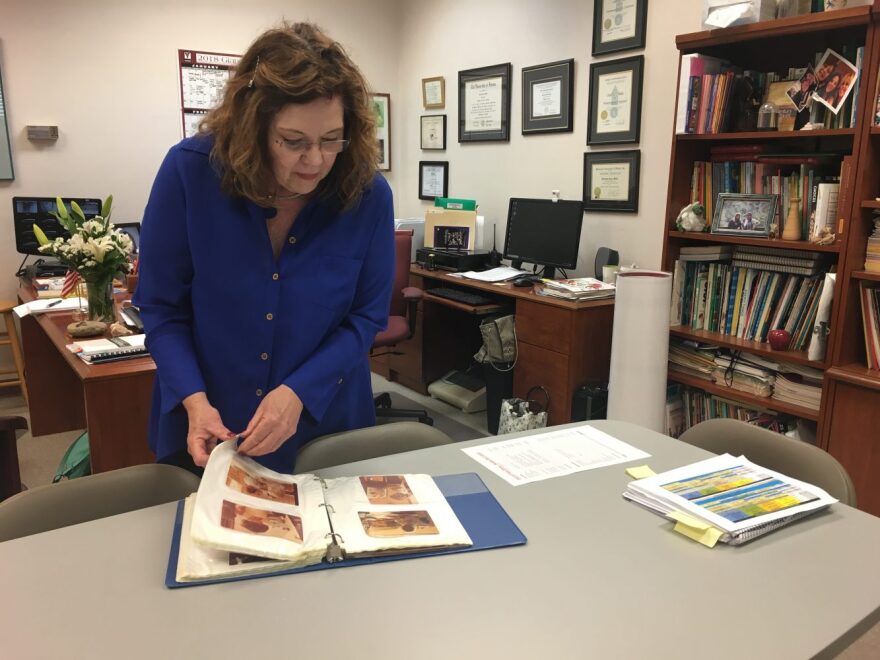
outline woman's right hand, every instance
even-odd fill
[[[197,466],[204,467],[207,463],[209,455],[218,442],[234,438],[235,434],[225,427],[216,408],[211,406],[204,392],[197,392],[184,399],[182,403],[187,412],[189,425],[187,439],[187,449]]]

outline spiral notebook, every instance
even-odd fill
[[[105,338],[90,340],[80,340],[68,345],[67,348],[85,362],[92,364],[135,358],[150,355],[145,345],[145,334],[139,334],[122,337]]]

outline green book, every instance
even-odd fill
[[[438,207],[453,210],[476,211],[476,200],[459,199],[436,197],[434,206]]]

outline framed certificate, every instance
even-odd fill
[[[422,89],[423,107],[426,109],[441,109],[445,108],[445,79],[441,76],[422,79]]]
[[[419,161],[419,198],[425,200],[433,200],[437,197],[448,197],[448,181],[449,165],[447,161]]]
[[[522,134],[550,133],[555,132],[571,132],[573,128],[573,109],[574,59],[523,68],[522,73],[523,96],[522,111]]]
[[[420,148],[423,150],[446,150],[446,115],[423,115],[421,118],[421,135]]]
[[[590,92],[588,132],[587,144],[638,143],[640,134],[641,102],[643,79],[644,56],[640,56],[590,64]]]
[[[593,43],[592,52],[593,56],[610,53],[641,48],[645,47],[647,8],[648,0],[594,0],[593,29]]]
[[[379,149],[378,169],[381,171],[391,171],[391,141],[390,118],[390,94],[384,93],[373,93],[371,97],[372,106],[374,110],[376,121],[376,133]]]
[[[590,152],[584,153],[584,182],[583,199],[585,211],[618,212],[629,212],[634,213],[638,211],[640,156],[640,150]]]
[[[481,68],[462,71],[458,72],[459,92],[459,113],[458,142],[497,141],[509,141],[511,73],[511,63],[506,63]]]

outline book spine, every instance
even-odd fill
[[[688,101],[686,125],[685,131],[692,134],[696,132],[696,126],[699,113],[701,82],[699,76],[691,76],[689,80]]]

